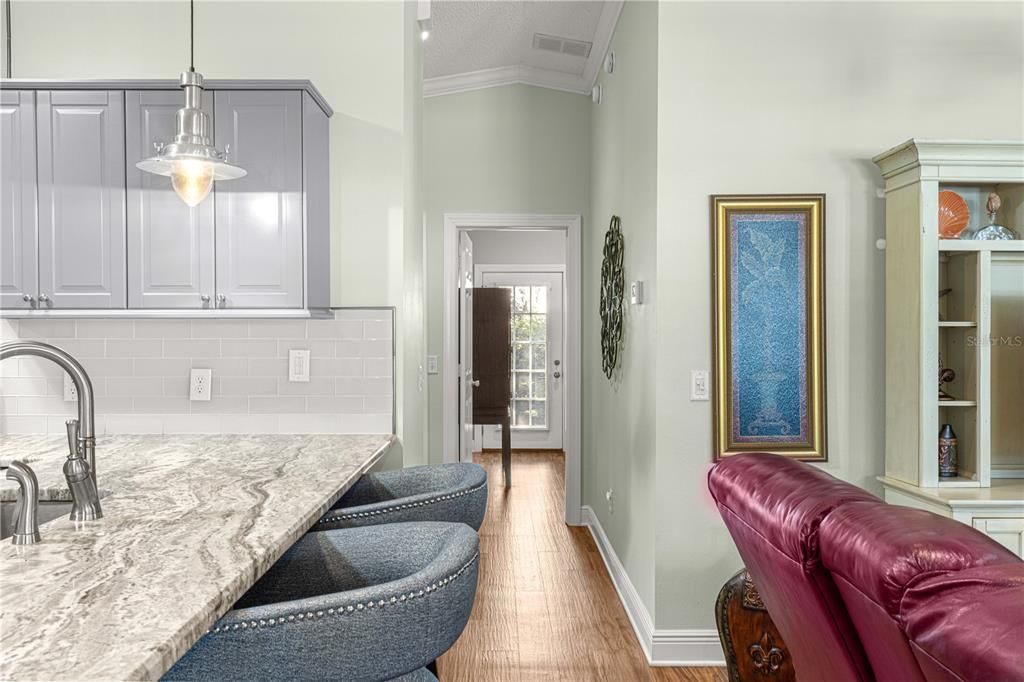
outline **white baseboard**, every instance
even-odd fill
[[[581,508],[582,523],[589,527],[639,643],[650,666],[724,666],[724,658],[717,630],[694,629],[676,630],[655,630],[652,618],[612,546],[592,508],[585,505]]]

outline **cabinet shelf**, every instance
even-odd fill
[[[948,253],[952,255],[986,251],[993,252],[1024,252],[1024,240],[998,241],[982,241],[948,239],[939,241],[938,251]]]
[[[938,405],[941,407],[959,407],[968,408],[977,406],[977,401],[969,400],[949,400],[947,401],[938,401]]]
[[[944,478],[940,478],[938,482],[938,488],[962,488],[981,487],[979,482],[975,476],[957,476],[956,477]]]
[[[938,326],[941,328],[973,328],[977,326],[976,322],[968,321],[939,321]]]

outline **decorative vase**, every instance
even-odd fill
[[[951,425],[947,423],[942,425],[939,433],[938,448],[938,452],[939,478],[952,478],[958,476],[958,439]]]
[[[989,225],[973,230],[970,229],[964,230],[960,233],[960,239],[979,240],[1016,240],[1016,234],[1007,227],[996,224],[996,218],[997,212],[1001,206],[1001,199],[995,192],[991,192],[988,197],[986,208],[989,213]]]

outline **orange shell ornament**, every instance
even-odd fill
[[[938,228],[940,238],[949,239],[955,239],[968,224],[970,217],[970,212],[967,204],[961,196],[954,191],[944,190],[939,192]]]

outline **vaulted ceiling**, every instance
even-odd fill
[[[607,2],[550,0],[519,1],[501,0],[486,1],[434,0],[430,3],[431,28],[429,38],[424,45],[424,95],[431,96],[512,83],[523,83],[573,92],[590,93],[605,55],[622,5],[621,0]]]

